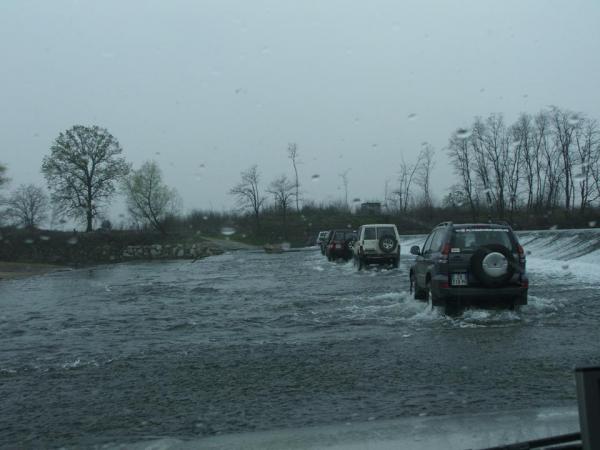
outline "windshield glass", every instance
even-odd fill
[[[396,234],[394,228],[392,227],[377,227],[377,237],[380,238],[384,236],[391,236],[395,238]]]
[[[575,368],[600,365],[600,1],[532,0],[0,0],[0,449],[125,450],[191,448],[209,449],[422,448],[483,448],[580,431]]]
[[[493,244],[501,245],[510,250],[515,250],[515,245],[511,239],[509,230],[505,229],[475,229],[464,228],[460,229],[456,229],[452,232],[451,245],[454,248],[458,248],[464,251],[473,251],[482,246]]]

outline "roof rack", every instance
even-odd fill
[[[493,224],[503,225],[508,226],[512,228],[512,225],[508,220],[504,219],[498,219],[490,217],[488,219],[488,223]]]
[[[446,222],[442,222],[437,225],[436,226],[435,228],[443,226],[449,226],[453,224],[453,222],[451,221],[444,221]]]

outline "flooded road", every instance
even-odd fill
[[[315,250],[272,255],[241,250],[191,263],[187,261],[122,264],[60,273],[0,283],[0,396],[3,406],[0,416],[0,447],[14,448],[16,442],[26,447],[90,447],[107,443],[124,443],[165,436],[189,439],[222,433],[390,419],[400,417],[500,411],[534,407],[575,406],[574,366],[600,364],[600,300],[597,288],[600,277],[530,259],[530,303],[519,312],[472,310],[452,319],[414,299],[408,291],[407,275],[411,257],[404,254],[400,269],[356,272],[351,263],[329,263]]]

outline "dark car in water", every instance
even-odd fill
[[[528,283],[525,253],[511,227],[504,223],[453,224],[452,222],[443,222],[434,228],[427,238],[422,248],[413,245],[411,252],[417,258],[410,270],[410,283],[414,290],[415,299],[429,301],[434,306],[444,307],[448,312],[458,311],[471,305],[514,308],[527,303]]]
[[[354,231],[341,229],[343,230],[333,230],[325,248],[325,254],[328,260],[331,261],[339,259],[349,260],[352,256],[353,245],[356,240],[356,232]]]

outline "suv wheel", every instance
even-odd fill
[[[415,277],[413,273],[412,272],[410,276],[411,278],[411,283],[413,284],[414,290],[414,299],[419,300],[428,300],[426,290],[424,289],[419,288],[418,284]]]

